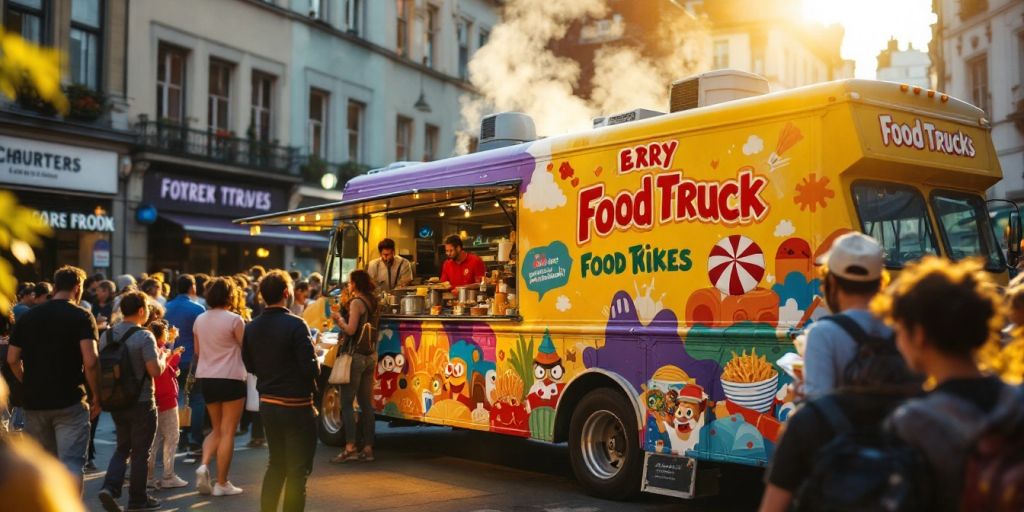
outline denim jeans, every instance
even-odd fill
[[[157,422],[157,411],[153,401],[137,403],[134,407],[124,410],[111,412],[116,430],[117,443],[116,448],[110,460],[102,487],[110,492],[116,497],[120,497],[129,458],[131,459],[131,471],[129,479],[129,506],[145,503],[147,499],[146,487],[149,460]]]
[[[55,455],[71,473],[73,478],[81,484],[88,447],[90,426],[89,415],[89,407],[84,401],[62,409],[50,410],[25,410],[25,432],[31,436],[42,445],[44,449]]]
[[[189,433],[186,437],[191,445],[198,446],[202,446],[205,436],[203,432],[204,428],[206,412],[205,401],[199,386],[193,386],[189,398],[189,405],[192,410],[191,417],[191,427],[186,427]],[[184,406],[186,383],[188,372],[188,364],[182,362],[181,366],[182,370],[178,378],[180,392],[179,393],[178,402],[179,408]]]
[[[282,488],[284,489],[283,512],[304,510],[306,495],[306,482],[312,468],[317,442],[316,418],[311,407],[287,407],[265,403],[260,403],[260,412],[268,443],[269,459],[262,486],[261,497],[261,511],[266,512],[276,512]]]
[[[373,384],[376,359],[374,355],[363,355],[358,353],[353,355],[350,374],[351,378],[349,383],[341,386],[341,401],[343,424],[345,429],[346,443],[355,444],[357,440],[355,413],[353,405],[353,399],[357,399],[360,410],[359,427],[362,431],[361,439],[365,446],[372,446],[374,441],[375,417],[372,401]]]

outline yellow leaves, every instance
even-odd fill
[[[35,257],[32,247],[38,247],[42,245],[43,237],[53,234],[49,227],[32,209],[19,205],[13,193],[6,191],[0,191],[0,249],[8,250],[23,264],[33,262]],[[8,311],[12,304],[11,299],[15,296],[17,282],[13,274],[13,269],[8,262],[0,257],[0,312]]]
[[[69,104],[60,87],[61,53],[55,49],[40,47],[26,41],[16,34],[6,33],[0,30],[0,93],[14,100],[20,90],[28,88],[34,89],[40,98],[52,104],[59,113],[66,114],[69,110]]]

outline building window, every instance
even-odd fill
[[[309,17],[326,21],[329,14],[328,11],[328,0],[309,0]]]
[[[763,76],[765,76],[765,50],[763,46],[757,45],[752,48],[751,53],[751,69],[752,73]]]
[[[47,0],[7,0],[4,18],[4,26],[6,31],[20,35],[25,40],[38,44],[46,43],[45,23],[47,10],[49,6]]]
[[[361,135],[363,120],[365,109],[365,105],[357,101],[349,100],[347,110],[347,130],[348,160],[357,163],[362,163],[361,139]]]
[[[345,0],[344,9],[343,30],[355,35],[360,35],[362,32],[363,0]]]
[[[723,69],[729,67],[729,42],[725,40],[714,41],[713,54],[713,69]]]
[[[435,44],[437,39],[438,27],[438,22],[439,16],[437,7],[433,5],[428,5],[427,9],[425,25],[424,54],[424,65],[431,67],[435,67]]]
[[[161,44],[158,49],[157,104],[157,114],[158,120],[165,120],[181,124],[185,118],[185,87],[187,52],[180,48]]]
[[[71,81],[93,89],[99,89],[100,46],[102,23],[102,5],[101,0],[72,0],[69,57]]]
[[[432,161],[437,158],[437,154],[439,139],[439,135],[440,129],[436,126],[428,124],[425,127],[424,154],[423,161]]]
[[[314,155],[325,159],[327,155],[327,149],[326,138],[329,100],[329,93],[321,90],[311,89],[309,97],[308,142],[309,145],[308,150],[310,155]]]
[[[211,60],[209,67],[208,119],[209,130],[217,132],[230,130],[230,85],[232,70],[232,64],[217,60]]]
[[[988,77],[987,54],[984,54],[967,62],[967,66],[970,88],[971,86],[971,98],[974,105],[988,113],[990,112],[989,107],[989,90]]]
[[[398,116],[396,127],[396,146],[395,161],[406,161],[410,160],[410,150],[412,135],[413,120],[402,116]]]
[[[251,123],[251,136],[263,142],[271,140],[273,93],[275,78],[270,75],[253,71],[252,80]]]
[[[471,23],[467,20],[463,18],[458,18],[456,27],[458,48],[458,77],[464,80],[468,80],[469,43],[470,39]]]
[[[396,50],[398,54],[404,57],[408,57],[409,53],[408,42],[409,22],[411,5],[409,0],[395,0],[396,8]]]
[[[487,43],[489,39],[489,30],[482,28],[479,29],[477,50],[484,47]]]

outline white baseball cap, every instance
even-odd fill
[[[859,232],[852,232],[840,236],[836,238],[830,250],[819,259],[818,264],[825,266],[829,273],[846,280],[864,282],[881,279],[884,266],[884,251],[875,239]]]

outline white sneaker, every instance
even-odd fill
[[[188,482],[182,479],[176,475],[172,475],[171,477],[167,477],[158,482],[162,488],[166,489],[173,488],[179,488],[187,486]]]
[[[228,496],[241,494],[244,490],[235,486],[229,481],[224,485],[217,483],[215,484],[213,490],[213,496]]]
[[[196,470],[196,483],[197,489],[200,494],[209,495],[213,492],[211,485],[210,473],[208,467],[205,465],[201,465]]]

